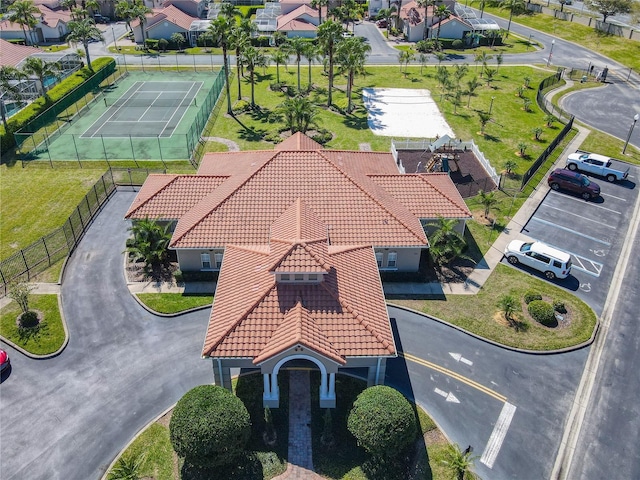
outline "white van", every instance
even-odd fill
[[[569,254],[545,244],[541,242],[527,242],[519,240],[513,240],[506,248],[504,253],[508,261],[514,265],[521,263],[544,273],[547,278],[551,280],[558,278],[563,279],[567,277],[571,270],[571,258]]]

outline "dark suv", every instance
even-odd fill
[[[589,180],[586,176],[571,170],[563,169],[556,169],[548,176],[548,183],[551,188],[555,190],[563,189],[580,195],[586,200],[595,198],[600,195],[600,186],[596,183]]]

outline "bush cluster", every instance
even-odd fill
[[[387,386],[380,385],[368,388],[359,394],[347,419],[347,427],[357,440],[359,445],[372,455],[376,457],[391,458],[401,454],[411,445],[416,438],[417,432],[417,423],[415,414],[410,404],[402,394],[396,390]]]
[[[567,310],[565,305],[562,301],[556,300],[553,303],[553,307],[556,312],[563,314],[567,313]]]
[[[525,292],[524,299],[525,303],[528,304],[536,300],[542,300],[542,296],[538,293],[530,290],[530,291]]]
[[[170,422],[170,439],[175,452],[181,457],[185,458],[185,463],[202,468],[212,468],[230,464],[243,454],[251,433],[251,425],[249,413],[240,399],[224,388],[213,385],[201,385],[187,392],[177,403]]]
[[[550,303],[540,300],[532,300],[528,305],[528,311],[532,318],[543,325],[550,327],[555,325],[556,323],[554,308]]]

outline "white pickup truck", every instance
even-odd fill
[[[612,162],[610,158],[599,154],[584,152],[577,152],[568,156],[567,163],[567,168],[571,170],[576,170],[601,176],[606,178],[610,182],[618,181],[626,179],[628,175],[629,167],[624,171],[618,170],[611,167]]]

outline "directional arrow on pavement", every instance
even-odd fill
[[[458,362],[460,362],[466,364],[470,366],[474,364],[473,363],[472,361],[465,358],[460,354],[452,352],[449,352],[449,355]]]
[[[457,398],[453,393],[444,391],[437,388],[436,389],[435,387],[434,392],[441,396],[445,398],[447,402],[460,403],[460,402]]]

